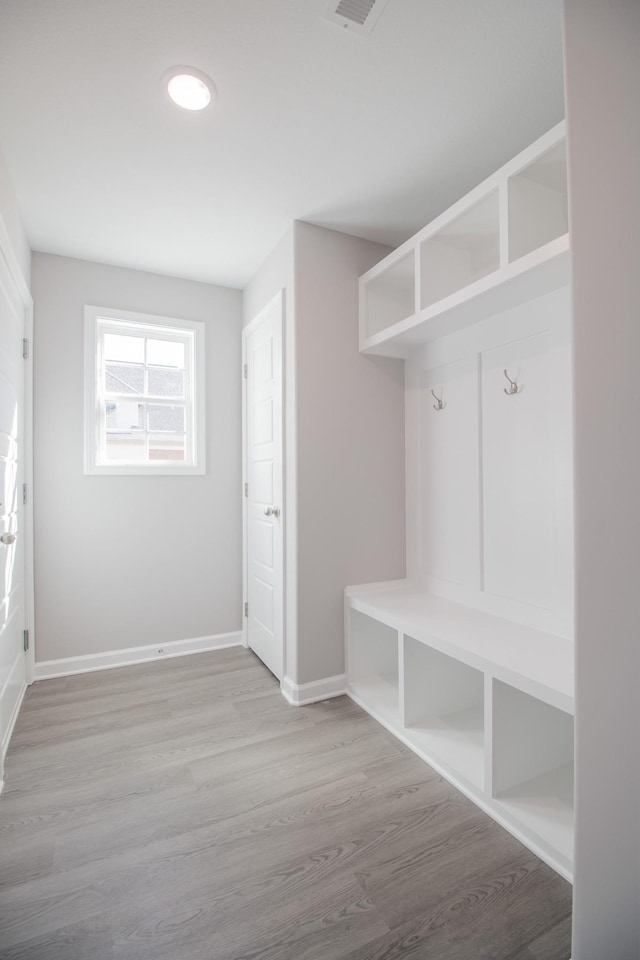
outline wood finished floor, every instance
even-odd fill
[[[301,708],[287,706],[273,677],[249,651],[235,649],[37,683],[29,689],[8,753],[5,790],[0,800],[0,957],[4,960],[502,960],[566,960],[570,955],[571,887],[345,697]]]

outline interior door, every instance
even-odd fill
[[[246,509],[246,568],[247,634],[248,644],[277,678],[282,679],[284,667],[283,607],[283,528],[282,505],[283,481],[282,430],[282,301],[279,295],[253,323],[246,338]]]
[[[24,307],[4,264],[0,273],[0,739],[2,746],[0,758],[0,776],[8,740],[26,682],[26,661],[23,639],[25,623],[25,583],[22,492],[23,476],[23,459],[22,441],[24,402],[24,361],[22,357],[22,341],[24,334]]]

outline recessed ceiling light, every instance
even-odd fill
[[[215,92],[215,86],[209,77],[200,71],[190,67],[174,67],[167,76],[167,91],[170,98],[177,105],[187,110],[194,111],[202,110],[208,106]]]

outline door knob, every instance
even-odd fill
[[[268,517],[273,516],[277,518],[280,516],[280,508],[276,506],[269,506],[264,509],[264,515]]]
[[[13,544],[16,540],[16,533],[5,533],[0,536],[0,542],[5,545],[9,545]]]

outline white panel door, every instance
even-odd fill
[[[5,275],[5,283],[0,282],[0,738],[2,745],[2,757],[0,761],[0,776],[2,772],[2,763],[14,717],[24,689],[26,676],[26,659],[23,647],[23,632],[25,625],[24,553],[22,493],[23,471],[22,429],[24,408],[22,342],[24,330],[24,307],[13,290],[13,286]]]
[[[282,680],[284,664],[283,609],[283,547],[282,504],[283,482],[282,433],[282,299],[278,298],[265,311],[246,339],[246,468],[247,492],[246,534],[247,594],[247,643],[277,678]]]

